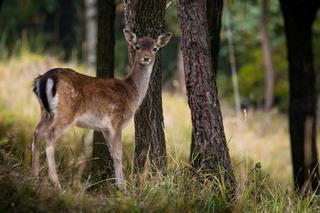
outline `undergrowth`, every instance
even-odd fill
[[[218,179],[199,180],[192,175],[187,165],[170,170],[165,177],[158,174],[145,173],[140,175],[134,174],[127,176],[126,191],[120,191],[115,188],[111,179],[98,183],[91,183],[87,178],[77,182],[69,182],[67,177],[61,177],[64,191],[59,193],[48,181],[46,166],[42,170],[40,180],[34,179],[31,174],[30,167],[12,155],[1,150],[0,180],[0,212],[315,212],[319,211],[320,198],[316,195],[311,193],[304,198],[299,197],[295,193],[276,183],[256,165],[248,164],[245,179],[237,179],[237,186],[235,194],[231,194],[223,187]],[[239,169],[245,168],[235,168],[237,174]]]
[[[136,174],[133,167],[134,139],[134,127],[132,121],[124,132],[123,138],[124,152],[124,168],[126,183],[126,191],[116,190],[112,178],[95,183],[90,177],[83,177],[87,162],[92,160],[90,155],[91,149],[92,132],[75,128],[70,131],[60,138],[56,146],[56,156],[59,175],[64,191],[59,193],[49,182],[44,151],[41,155],[41,174],[38,180],[34,179],[31,174],[31,144],[33,130],[39,118],[39,107],[35,98],[32,94],[31,85],[32,79],[50,68],[58,66],[69,67],[85,72],[83,67],[74,63],[62,64],[50,56],[41,56],[26,52],[20,56],[0,63],[0,212],[315,212],[320,211],[319,205],[320,201],[318,195],[310,193],[303,198],[299,197],[292,189],[290,153],[286,122],[284,116],[275,111],[272,115],[272,126],[267,130],[261,131],[264,116],[262,112],[248,111],[243,116],[242,126],[238,127],[234,117],[234,112],[230,106],[222,105],[225,129],[236,178],[236,190],[232,193],[227,191],[218,177],[199,180],[191,173],[188,161],[190,149],[191,131],[190,112],[185,98],[168,92],[164,92],[163,102],[168,163],[168,173],[165,177],[156,173],[150,173],[147,167],[142,174]]]

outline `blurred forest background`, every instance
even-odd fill
[[[7,182],[1,179],[0,189],[8,189],[0,193],[1,198],[12,197],[6,201],[1,201],[7,205],[21,205],[21,209],[44,211],[48,208],[55,210],[72,209],[77,211],[95,206],[103,210],[123,210],[174,209],[181,205],[186,210],[190,209],[212,211],[234,205],[226,197],[222,187],[212,192],[212,187],[189,179],[183,168],[187,163],[190,150],[191,132],[190,112],[185,95],[185,91],[180,44],[181,33],[177,15],[177,7],[175,0],[166,10],[166,30],[174,34],[170,42],[161,52],[161,68],[163,79],[163,102],[168,158],[168,176],[160,183],[153,179],[146,181],[144,185],[137,180],[133,170],[134,128],[132,122],[124,134],[124,168],[129,184],[129,195],[118,192],[114,188],[107,192],[110,199],[106,199],[104,188],[92,195],[84,193],[98,183],[85,182],[81,185],[75,184],[84,171],[92,138],[92,131],[75,129],[62,138],[56,155],[64,185],[68,185],[67,193],[51,198],[54,191],[48,182],[47,173],[43,172],[42,189],[35,190],[31,186],[37,186],[29,176],[29,167],[31,160],[31,149],[32,133],[39,116],[39,108],[31,90],[32,79],[53,67],[69,67],[89,75],[95,76],[95,57],[97,9],[93,0],[4,0],[0,12],[0,129],[1,169],[7,174],[0,177],[10,177]],[[221,38],[217,74],[217,82],[226,135],[238,186],[236,211],[250,210],[261,212],[296,211],[319,211],[319,201],[313,193],[302,198],[291,192],[293,183],[287,114],[289,105],[289,90],[287,53],[283,19],[278,0],[269,0],[265,18],[261,1],[254,0],[230,1],[224,8],[222,17]],[[122,31],[125,27],[123,1],[116,0],[115,38],[115,76],[121,78],[126,75],[128,62],[127,45]],[[318,13],[313,26],[314,67],[317,75],[316,88],[320,104],[320,14]],[[271,64],[266,65],[264,60],[263,29],[267,31],[270,40],[269,53],[271,57]],[[270,77],[266,72],[266,67],[271,66],[274,73],[271,80],[274,85],[270,101],[266,100],[267,95],[266,78]],[[239,90],[233,88],[236,80]],[[117,193],[118,199],[113,199],[113,193]],[[81,141],[71,145],[70,141]],[[193,195],[184,193],[191,190]],[[46,159],[42,156],[42,164]]]
[[[65,60],[73,60],[80,64],[91,66],[92,60],[88,55],[88,41],[90,33],[86,32],[89,22],[95,19],[95,11],[91,11],[94,17],[90,17],[90,10],[97,10],[90,3],[86,5],[86,1],[80,0],[67,1],[45,0],[38,1],[26,0],[22,3],[18,0],[11,0],[3,4],[0,16],[0,22],[1,37],[0,44],[1,48],[0,59],[5,60],[19,55],[24,48],[36,53],[53,55]],[[233,37],[239,83],[239,88],[241,104],[247,107],[263,108],[264,102],[264,65],[260,32],[261,22],[261,4],[257,1],[231,1],[229,8],[230,18],[229,22]],[[274,92],[274,108],[282,112],[286,112],[288,108],[288,66],[286,58],[286,51],[283,20],[278,0],[270,0],[268,10],[268,32],[271,42],[272,61],[274,68],[275,85]],[[166,10],[166,30],[173,32],[174,36],[170,46],[163,50],[162,61],[163,82],[167,89],[178,89],[177,63],[180,31],[178,24],[175,3]],[[230,103],[234,102],[232,84],[228,83],[231,78],[226,28],[228,22],[224,14],[222,21],[221,42],[219,57],[218,78],[219,92],[220,96]],[[126,75],[127,57],[127,46],[122,34],[124,26],[123,6],[122,1],[117,1],[116,8],[115,39],[116,37],[115,73],[118,77]],[[320,22],[316,20],[313,30],[314,39],[320,38]],[[320,58],[319,42],[314,42],[314,59]],[[320,70],[319,60],[315,60],[315,69]]]

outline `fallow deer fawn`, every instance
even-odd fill
[[[52,69],[34,80],[33,90],[36,95],[41,107],[41,119],[34,132],[32,147],[32,163],[33,173],[37,178],[39,175],[39,142],[43,136],[46,140],[46,153],[49,171],[49,177],[55,186],[61,189],[61,187],[56,170],[54,151],[54,145],[58,137],[69,127],[74,124],[79,127],[88,128],[103,132],[107,145],[113,159],[116,179],[116,184],[119,188],[124,186],[124,181],[122,165],[122,155],[121,132],[125,126],[132,117],[143,100],[146,94],[157,51],[168,43],[171,37],[172,33],[165,33],[161,35],[155,40],[149,37],[138,38],[134,33],[124,28],[124,34],[128,44],[134,47],[135,51],[135,57],[130,72],[123,80],[115,79],[105,79],[86,76],[66,68],[58,68]]]

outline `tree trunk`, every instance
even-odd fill
[[[178,15],[182,32],[181,41],[187,92],[189,106],[191,111],[192,125],[192,135],[191,154],[190,158],[191,164],[196,171],[201,171],[217,177],[224,177],[225,184],[228,189],[234,189],[234,177],[225,137],[222,117],[220,107],[215,79],[213,75],[210,50],[208,42],[208,32],[204,0],[180,0],[178,6]]]
[[[64,52],[63,59],[66,61],[70,60],[72,54],[72,50],[75,39],[74,24],[74,20],[75,10],[73,0],[59,0],[59,41],[61,42]]]
[[[269,126],[271,119],[270,111],[273,103],[274,93],[274,70],[272,62],[272,52],[270,40],[268,33],[268,0],[261,0],[261,12],[260,31],[263,54],[265,71],[265,97],[264,108],[266,115],[265,122],[266,126]]]
[[[208,24],[209,41],[210,45],[210,50],[213,68],[214,73],[214,77],[216,76],[218,69],[218,55],[220,47],[220,40],[221,24],[223,9],[223,0],[206,0],[206,12]]]
[[[114,35],[115,13],[115,0],[98,0],[98,22],[97,45],[97,77],[110,78],[114,77],[114,52],[115,40]],[[113,162],[103,135],[99,132],[94,132],[93,149],[93,161],[91,170],[93,174],[99,178],[104,179],[113,175],[114,173]]]
[[[97,32],[96,13],[97,13],[96,8],[96,0],[84,0],[85,4],[86,22],[86,60],[87,68],[93,71],[96,67],[96,56],[97,36]]]
[[[294,180],[295,188],[303,194],[310,186],[314,191],[318,187],[319,181],[319,173],[316,143],[316,95],[315,86],[316,78],[313,61],[312,34],[312,25],[315,19],[316,12],[319,7],[319,1],[315,0],[311,1],[292,1],[280,0],[281,8],[285,23],[285,29],[289,67],[290,95],[289,116],[289,124],[291,144],[293,168]]]
[[[139,109],[136,113],[134,118],[135,124],[135,139],[136,143],[135,150],[135,168],[140,172],[144,167],[147,159],[149,159],[153,170],[166,174],[167,164],[164,130],[161,87],[162,74],[160,68],[160,54],[158,54],[155,63],[150,80],[149,87],[147,94]],[[126,27],[137,34],[138,37],[146,36],[148,35],[155,38],[163,32],[165,24],[165,14],[166,0],[147,0],[143,1],[135,0],[124,0],[125,10]],[[134,50],[129,46],[129,64],[132,64],[132,60],[134,59]]]

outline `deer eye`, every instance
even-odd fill
[[[155,51],[155,52],[159,49],[155,47],[154,49],[153,47],[153,51]]]
[[[139,46],[135,46],[135,49],[138,50],[141,48]]]

